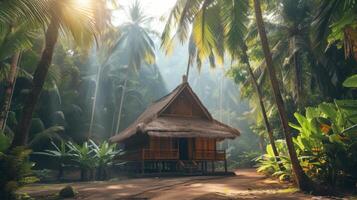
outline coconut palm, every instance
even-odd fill
[[[2,131],[5,127],[6,116],[7,116],[10,106],[12,94],[16,77],[18,73],[18,67],[17,69],[18,62],[20,58],[20,51],[30,48],[35,34],[27,24],[22,24],[15,27],[7,27],[2,33],[0,30],[0,61],[4,67],[2,68],[6,70],[7,62],[6,64],[7,59],[10,59],[9,71],[8,69],[5,74],[8,75],[2,80],[6,80],[5,94],[2,100],[0,118],[0,127]]]
[[[49,17],[47,0],[13,0],[9,1],[0,1],[0,32],[5,31],[9,26],[15,26],[19,22],[27,22],[32,24],[30,25],[38,25],[39,22],[44,23],[48,22]]]
[[[20,56],[20,52],[31,47],[31,43],[35,35],[33,30],[38,29],[39,22],[46,23],[48,14],[45,1],[33,0],[16,0],[12,1],[0,1],[0,63],[10,58],[10,69],[7,77],[6,78],[6,84],[5,93],[2,101],[0,119],[0,127],[4,130],[6,118],[10,104],[14,84],[17,71],[17,66]]]
[[[174,37],[170,37],[172,34],[172,27],[179,27],[174,35],[181,40],[186,40],[188,36],[189,25],[192,20],[193,22],[192,34],[197,48],[197,61],[209,57],[211,64],[217,56],[219,59],[223,58],[221,41],[223,36],[224,41],[228,41],[227,49],[233,55],[237,55],[237,50],[239,46],[230,47],[230,45],[241,45],[243,38],[240,31],[244,30],[235,27],[241,27],[244,21],[240,20],[234,14],[242,15],[242,5],[247,5],[248,1],[213,1],[209,0],[201,1],[188,1],[178,0],[169,17],[163,36],[163,47],[170,48],[174,41]],[[263,51],[265,56],[271,84],[274,94],[275,100],[280,116],[281,121],[287,142],[288,147],[297,183],[302,190],[310,190],[312,187],[311,181],[303,171],[297,158],[295,149],[292,142],[292,138],[289,131],[287,116],[284,106],[284,102],[281,95],[273,64],[272,58],[266,35],[259,1],[254,0],[254,8],[258,30],[262,43]],[[219,8],[225,7],[229,9],[222,9],[223,15]],[[223,16],[222,21],[227,23],[221,23],[220,16]],[[228,8],[229,2],[233,5]],[[240,6],[234,7],[235,3],[237,6],[240,2]],[[236,18],[234,21],[230,18]],[[230,33],[235,33],[230,36]],[[243,45],[243,52],[245,51]]]
[[[247,14],[248,10],[248,1],[233,1],[178,1],[172,11],[162,37],[163,41],[162,46],[167,49],[170,48],[176,36],[179,40],[184,41],[188,39],[188,26],[192,20],[192,32],[189,41],[189,59],[186,76],[188,76],[189,68],[195,57],[199,68],[201,67],[202,60],[208,57],[211,65],[214,67],[216,58],[223,61],[223,49],[227,50],[233,60],[239,58],[243,61],[247,68],[251,82],[259,99],[259,103],[261,111],[273,150],[274,154],[279,162],[279,154],[275,147],[272,129],[268,119],[263,101],[262,93],[254,75],[248,58],[247,49],[244,39],[247,31],[245,25],[248,20]],[[173,25],[177,25],[177,30],[174,37],[170,38]],[[216,24],[221,24],[220,26]]]
[[[96,9],[101,8],[100,1],[88,1],[87,5],[81,5],[79,1],[73,0],[65,0],[63,1],[48,1],[49,15],[50,22],[48,23],[45,35],[45,46],[33,77],[33,85],[23,108],[22,117],[17,128],[13,142],[12,147],[26,144],[28,136],[28,132],[31,124],[31,118],[45,82],[46,76],[52,60],[54,49],[58,39],[60,31],[73,38],[77,44],[84,47],[92,44],[100,24],[96,19]]]
[[[313,186],[312,182],[309,178],[305,173],[302,168],[297,157],[296,151],[293,143],[291,133],[289,128],[287,115],[285,110],[283,98],[282,98],[275,70],[273,65],[273,61],[265,29],[262,14],[260,2],[259,0],[254,0],[254,12],[260,38],[261,39],[262,47],[265,57],[266,64],[274,96],[283,129],[292,165],[293,171],[295,175],[296,182],[301,190],[305,191],[309,191],[313,190]]]
[[[107,77],[108,74],[101,75],[102,72],[109,72],[111,67],[110,64],[111,59],[119,59],[122,66],[126,66],[130,69],[125,69],[126,73],[137,73],[141,66],[146,65],[151,65],[155,63],[155,45],[151,35],[156,33],[148,26],[152,18],[145,15],[139,1],[135,1],[129,8],[127,11],[129,21],[118,27],[119,34],[117,41],[113,43],[110,49],[103,65],[98,71],[97,80],[97,85],[92,109],[91,124],[94,122],[94,115],[96,107],[96,101],[99,87],[99,83],[103,77]],[[126,82],[125,79],[122,88],[122,92],[117,121],[116,132],[119,130],[122,106],[125,99]],[[88,138],[91,134],[91,127],[90,129]],[[111,57],[117,54],[117,57],[113,58]],[[129,74],[125,75],[129,78]]]

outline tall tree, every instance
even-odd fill
[[[78,44],[83,46],[92,44],[95,36],[97,25],[100,23],[96,23],[95,11],[98,7],[98,2],[88,0],[87,5],[81,5],[78,1],[70,0],[65,0],[63,1],[50,1],[48,6],[50,15],[49,17],[50,21],[45,34],[45,46],[33,77],[33,84],[30,92],[27,97],[26,102],[23,108],[21,119],[16,130],[14,138],[11,147],[26,145],[28,137],[28,134],[31,124],[32,115],[34,111],[45,81],[47,73],[51,64],[54,50],[56,44],[58,39],[60,29],[61,29],[68,33],[68,31]]]
[[[10,71],[7,78],[5,92],[2,102],[0,117],[0,130],[4,130],[6,125],[6,119],[10,106],[11,102],[11,98],[13,91],[14,86],[14,82],[16,78],[17,67],[20,54],[21,53],[17,52],[11,57]]]
[[[313,191],[313,186],[312,182],[303,170],[299,162],[292,139],[291,133],[289,128],[287,115],[285,109],[284,102],[280,92],[278,81],[276,76],[271,53],[264,25],[261,8],[260,1],[258,0],[254,0],[254,11],[257,25],[260,38],[265,58],[267,68],[269,75],[272,88],[275,100],[279,113],[279,115],[285,136],[286,141],[295,177],[297,183],[299,188],[304,191]]]
[[[0,63],[10,58],[10,69],[6,78],[6,84],[4,96],[1,103],[0,118],[0,128],[4,130],[7,114],[10,106],[14,83],[16,78],[17,68],[20,52],[31,47],[31,41],[34,35],[33,30],[37,29],[39,23],[45,23],[48,15],[46,7],[47,5],[44,1],[32,0],[16,0],[12,1],[1,1],[0,4]]]
[[[138,72],[143,65],[151,65],[155,64],[155,46],[152,36],[156,35],[155,31],[151,29],[149,25],[152,20],[152,17],[147,16],[141,6],[139,1],[135,1],[132,5],[129,6],[128,13],[128,17],[129,21],[118,28],[120,31],[120,35],[113,49],[115,52],[111,53],[117,53],[122,65],[124,66],[126,65],[128,69],[124,69],[123,72],[126,73],[127,78],[122,82],[121,91],[121,96],[119,105],[117,113],[118,113],[116,123],[115,130],[114,134],[118,134],[122,118],[121,117],[126,94],[127,94],[127,87],[130,82],[128,79],[131,76],[136,76]]]
[[[202,61],[208,56],[211,66],[215,67],[215,61],[223,60],[223,54],[224,50],[228,51],[233,61],[240,58],[245,64],[255,91],[259,99],[259,103],[269,140],[272,146],[275,157],[279,161],[279,154],[275,145],[272,129],[267,116],[263,100],[263,96],[253,72],[249,60],[247,52],[247,47],[244,40],[247,30],[245,25],[248,20],[247,14],[249,9],[248,1],[244,0],[214,1],[207,0],[205,1],[188,1],[184,2],[179,0],[173,9],[163,33],[163,41],[162,46],[169,50],[176,36],[183,42],[188,39],[188,27],[192,20],[192,32],[189,41],[189,59],[187,69],[187,76],[189,71],[189,67],[196,59],[196,64],[200,69]],[[174,37],[170,38],[173,25],[177,25],[177,30]],[[278,166],[283,169],[282,165]]]

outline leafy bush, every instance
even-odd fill
[[[35,163],[29,162],[29,155],[32,151],[23,147],[17,147],[13,149],[8,149],[10,145],[10,139],[6,138],[6,136],[0,133],[0,192],[0,199],[5,200],[11,199],[15,199],[15,191],[21,187],[27,184],[35,182],[39,179],[32,175],[32,170],[31,170]]]
[[[357,101],[351,100],[336,100],[334,104],[330,103],[323,103],[316,107],[311,107],[306,109],[306,117],[296,113],[295,116],[299,124],[297,125],[289,124],[294,128],[300,132],[299,136],[294,139],[298,154],[305,157],[301,160],[301,164],[308,175],[313,178],[321,181],[330,185],[335,186],[338,180],[345,182],[346,181],[356,182],[357,178],[357,147]]]
[[[69,150],[66,144],[62,139],[59,146],[57,146],[52,140],[51,143],[54,148],[53,150],[46,150],[43,152],[37,152],[33,154],[35,154],[44,155],[55,158],[58,163],[58,174],[57,179],[60,180],[63,176],[64,169],[66,161],[70,158],[71,154],[70,156]]]
[[[256,159],[257,165],[258,166],[257,171],[260,172],[277,177],[281,180],[287,180],[291,179],[292,171],[291,166],[291,162],[287,151],[286,142],[283,140],[276,140],[275,142],[277,150],[278,150],[279,154],[280,161],[278,162],[277,162],[273,152],[272,147],[269,143],[266,148],[266,154],[265,154],[261,156]],[[281,170],[279,166],[280,162],[285,170]]]
[[[107,142],[104,142],[98,145],[93,141],[89,139],[89,142],[85,142],[81,145],[69,141],[65,143],[63,140],[59,146],[52,142],[53,149],[42,152],[36,153],[56,158],[59,163],[59,177],[62,177],[63,171],[64,166],[69,165],[70,161],[81,170],[81,180],[87,180],[91,178],[93,174],[94,169],[97,168],[97,178],[102,180],[107,178],[107,174],[106,170],[108,166],[112,165],[113,158],[121,152],[116,149],[116,144],[111,145]]]
[[[323,103],[316,107],[312,107],[306,108],[306,112],[305,116],[298,113],[294,115],[297,120],[298,124],[289,123],[291,127],[299,131],[298,136],[293,139],[300,163],[307,175],[323,184],[329,185],[333,187],[339,182],[352,186],[357,180],[357,101],[353,100],[337,100],[333,103]],[[276,142],[281,161],[285,167],[285,171],[280,171],[270,145],[267,146],[267,153],[256,160],[259,166],[258,171],[270,174],[277,176],[281,179],[291,178],[291,167],[289,158],[283,141],[278,140]]]
[[[107,174],[106,169],[107,167],[113,164],[113,162],[112,162],[114,157],[121,153],[120,151],[116,150],[116,144],[113,144],[111,145],[107,142],[106,141],[100,144],[99,146],[91,140],[90,141],[91,145],[95,154],[97,171],[97,175],[98,179],[102,180],[107,178]]]
[[[242,152],[242,153],[237,155],[234,160],[229,160],[233,162],[233,166],[231,166],[229,167],[236,168],[250,168],[255,166],[256,164],[256,158],[261,155],[261,152],[253,151],[245,151],[247,152]]]
[[[67,145],[69,149],[70,155],[71,160],[76,163],[76,165],[80,168],[81,172],[81,180],[84,181],[90,179],[89,175],[91,176],[94,169],[95,169],[96,165],[96,160],[93,148],[87,143],[89,142],[85,142],[81,145],[76,144],[71,142],[67,142]]]

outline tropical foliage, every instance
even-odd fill
[[[5,200],[9,200],[17,198],[15,191],[26,184],[33,183],[39,180],[33,175],[32,169],[35,163],[31,162],[28,160],[31,150],[24,147],[17,147],[13,149],[9,149],[11,143],[11,139],[6,136],[2,133],[0,133],[0,194],[0,198]]]
[[[53,142],[51,142],[53,147],[52,149],[48,149],[43,152],[37,152],[34,154],[47,156],[51,157],[54,161],[58,163],[58,179],[63,178],[64,172],[65,167],[76,167],[80,169],[81,173],[81,179],[82,181],[94,178],[93,175],[94,171],[97,167],[97,179],[101,180],[106,179],[107,175],[107,168],[115,164],[113,161],[114,157],[120,155],[121,151],[116,150],[116,144],[109,145],[106,141],[98,145],[93,141],[89,139],[89,142],[85,142],[81,145],[76,144],[70,141],[67,142],[61,141],[59,147]]]
[[[333,103],[323,103],[315,107],[307,107],[305,116],[295,112],[295,117],[298,123],[296,124],[291,123],[290,126],[298,131],[299,135],[293,140],[299,157],[300,163],[306,173],[315,180],[322,184],[326,184],[335,187],[337,183],[351,186],[357,179],[357,175],[354,170],[357,166],[356,157],[357,150],[356,119],[356,108],[357,102],[354,100],[337,100]],[[259,165],[258,171],[260,171],[274,175],[278,175],[282,179],[291,177],[291,171],[288,157],[285,157],[286,148],[283,143],[278,142],[279,150],[281,159],[286,169],[282,171],[277,168],[277,162],[272,157],[271,147],[267,146],[267,154],[258,159]]]
[[[167,90],[176,87],[185,71],[191,86],[216,119],[241,129],[242,135],[237,141],[224,142],[220,146],[227,149],[230,167],[249,167],[257,163],[259,172],[275,176],[282,180],[294,180],[301,189],[307,191],[319,191],[319,186],[335,189],[340,186],[352,186],[356,184],[357,152],[357,92],[357,0],[283,0],[269,1],[251,0],[177,0],[168,14],[160,39],[153,17],[149,16],[139,0],[133,2],[126,8],[120,6],[116,0],[86,0],[84,5],[78,0],[0,0],[0,94],[1,98],[0,115],[0,199],[12,199],[17,188],[34,181],[31,169],[55,168],[58,172],[57,179],[62,180],[67,168],[75,168],[81,171],[81,180],[103,180],[109,178],[109,169],[116,164],[113,160],[121,152],[117,146],[105,141],[130,125],[148,105],[166,94]],[[117,12],[126,12],[126,22],[118,24]],[[44,162],[48,158],[55,162]],[[208,66],[216,71],[209,72]],[[194,65],[198,70],[191,70]],[[161,53],[157,49],[161,45]]]

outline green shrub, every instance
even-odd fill
[[[352,187],[357,180],[357,101],[353,100],[337,100],[333,103],[323,103],[316,107],[307,107],[305,116],[298,113],[294,115],[297,120],[298,124],[289,123],[291,127],[299,131],[299,134],[293,140],[301,166],[307,175],[321,184],[325,184],[334,187],[337,183],[346,184]],[[286,179],[291,177],[291,166],[284,141],[276,141],[280,159],[286,170],[280,171],[270,145],[267,146],[267,153],[257,159],[258,165],[258,171],[277,176],[281,179]]]
[[[257,165],[258,166],[257,171],[260,172],[277,177],[281,180],[290,180],[292,175],[291,162],[287,151],[286,142],[283,140],[276,140],[275,143],[277,149],[279,153],[279,155],[280,161],[278,162],[276,161],[271,145],[267,145],[266,150],[266,154],[265,154],[261,156],[256,159]],[[282,171],[279,166],[280,163],[282,164],[284,169]]]
[[[257,157],[261,155],[261,152],[253,151],[245,151],[247,152],[242,152],[242,153],[235,156],[233,161],[232,157],[231,159],[229,160],[233,162],[231,167],[234,168],[249,168],[253,167],[257,164],[256,159]]]
[[[35,163],[29,162],[29,155],[32,151],[23,147],[17,147],[9,151],[8,149],[2,148],[3,151],[0,152],[0,199],[5,200],[15,199],[16,197],[15,193],[17,189],[27,184],[32,183],[38,181],[36,177],[32,175],[32,170],[31,170]]]

